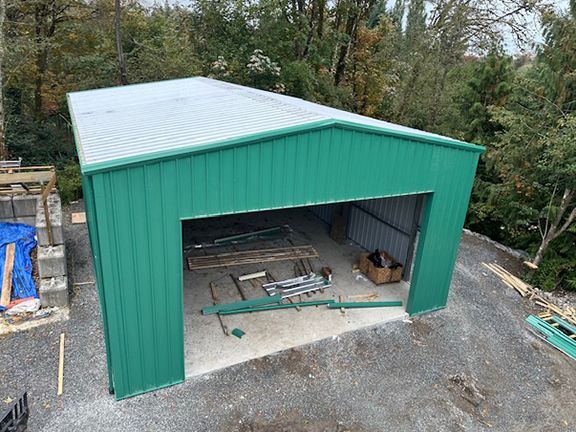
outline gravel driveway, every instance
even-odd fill
[[[396,322],[358,331],[249,362],[189,380],[183,384],[119,402],[108,394],[105,356],[96,290],[93,285],[80,285],[72,298],[69,320],[0,338],[0,395],[4,400],[27,388],[31,406],[30,431],[143,431],[170,430],[185,431],[385,431],[392,430],[437,431],[484,430],[507,431],[576,431],[576,364],[532,335],[523,322],[532,306],[481,266],[481,262],[496,262],[511,270],[517,269],[518,261],[480,239],[464,234],[453,279],[448,309],[414,319],[412,323]],[[69,225],[68,213],[66,230],[71,282],[93,281],[86,225]],[[64,395],[56,398],[59,333],[63,331],[67,334]]]

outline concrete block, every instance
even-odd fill
[[[34,216],[24,216],[22,217],[18,217],[14,218],[15,223],[25,224],[34,227],[35,225],[36,217]]]
[[[40,279],[39,295],[42,307],[52,307],[56,306],[60,307],[68,305],[68,288],[67,277],[63,276],[45,279]]]
[[[10,196],[0,196],[0,219],[11,218],[15,217],[14,216],[13,208],[12,203],[12,197]]]
[[[14,212],[14,216],[16,217],[35,216],[36,214],[38,198],[38,195],[15,195],[12,200],[12,204]]]
[[[48,205],[54,245],[64,244],[64,239],[62,225],[62,213],[60,197],[57,193],[51,193],[48,198]],[[37,230],[38,244],[42,246],[49,246],[48,232],[43,206],[40,199],[38,201],[36,215],[36,226]]]
[[[65,245],[60,245],[56,246],[38,246],[38,269],[40,278],[50,278],[60,276],[65,276],[67,272],[65,249]]]

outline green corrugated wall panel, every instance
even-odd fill
[[[107,358],[108,381],[109,391],[113,390],[113,384],[111,354],[109,339],[108,319],[105,304],[106,304],[104,295],[103,284],[101,283],[102,277],[100,258],[100,250],[96,216],[94,204],[94,196],[91,177],[82,176],[82,186],[84,194],[84,202],[87,220],[89,227],[89,237],[92,253],[92,258],[96,283],[101,309],[101,313],[103,324],[103,332]]]
[[[445,307],[453,268],[479,153],[439,144],[427,144],[404,138],[347,127],[332,126],[192,153],[100,171],[86,176],[92,186],[86,193],[93,196],[93,209],[87,208],[91,234],[100,251],[98,283],[103,294],[101,300],[109,333],[110,364],[116,398],[122,398],[182,381],[184,374],[181,220],[208,216],[419,193],[429,193],[407,309],[411,315]]]

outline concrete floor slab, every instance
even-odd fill
[[[184,244],[191,244],[229,235],[286,224],[290,225],[294,231],[291,240],[296,245],[311,244],[319,252],[320,258],[311,260],[315,272],[325,265],[333,269],[333,286],[323,292],[303,297],[302,301],[343,298],[349,301],[358,300],[350,296],[365,294],[377,294],[375,301],[402,300],[403,307],[346,310],[344,314],[339,310],[329,309],[325,306],[304,308],[300,311],[292,309],[223,316],[224,322],[230,330],[240,327],[246,334],[241,339],[224,335],[217,315],[201,315],[201,308],[213,304],[208,283],[215,282],[221,303],[242,300],[230,276],[267,270],[278,280],[294,277],[294,263],[288,261],[195,271],[184,270],[185,352],[186,377],[195,376],[284,350],[384,322],[406,318],[405,306],[410,285],[405,282],[377,286],[351,270],[363,249],[357,245],[350,242],[340,245],[329,238],[327,225],[306,209],[292,209],[279,211],[248,214],[186,222],[183,229]],[[248,298],[255,298],[267,295],[260,282],[253,285],[247,281],[241,284]],[[286,241],[277,241],[236,246],[237,249],[289,246]],[[208,254],[218,252],[207,250]]]

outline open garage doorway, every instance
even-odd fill
[[[417,244],[425,195],[421,194],[334,204],[247,213],[182,221],[182,231],[184,251],[183,273],[185,373],[188,378],[297,346],[389,321],[405,318],[412,264]],[[326,268],[331,269],[331,280],[328,287],[284,299],[283,304],[329,300],[351,302],[400,301],[402,306],[354,309],[331,309],[324,305],[225,315],[203,315],[202,309],[215,303],[222,304],[267,297],[271,294],[266,288],[267,284],[313,273],[326,276]],[[377,285],[359,270],[360,255],[376,251],[385,251],[401,265],[401,280]],[[318,256],[236,265],[207,258],[217,255],[226,257],[242,252],[301,247],[311,247]],[[231,237],[255,231],[264,234],[229,242]],[[258,278],[240,281],[239,276],[266,272]],[[216,267],[193,268],[207,259]],[[230,333],[239,328],[244,334],[240,339]]]

